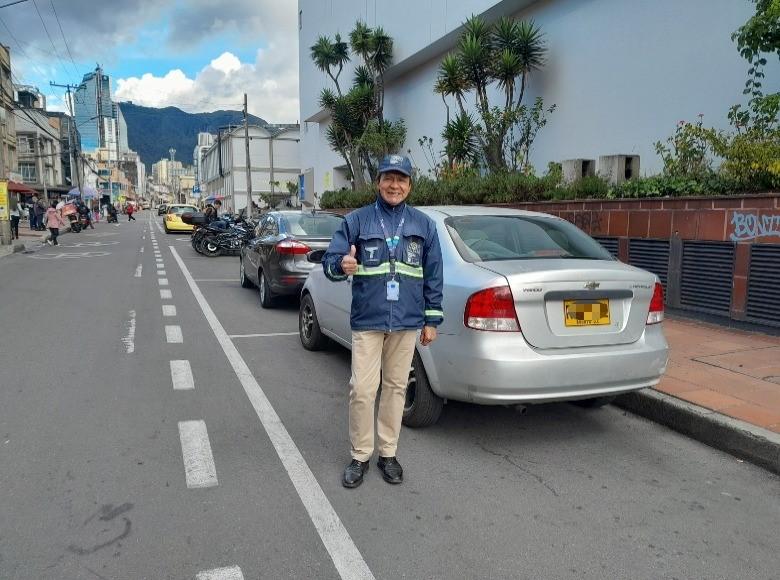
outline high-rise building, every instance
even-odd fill
[[[106,135],[106,119],[115,119],[116,109],[111,99],[111,88],[110,77],[104,74],[99,66],[95,71],[85,74],[81,83],[74,93],[74,99],[76,126],[81,138],[82,149],[86,153],[93,153],[99,148],[107,148],[110,140],[116,140],[115,136]]]

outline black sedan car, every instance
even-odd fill
[[[165,215],[167,211],[167,205],[165,204],[161,204],[157,206],[157,209],[158,215]]]
[[[324,253],[333,235],[341,226],[344,220],[343,216],[333,213],[319,211],[272,211],[262,217],[255,231],[256,237],[240,250],[240,281],[243,288],[258,286],[262,308],[273,308],[275,297],[282,295],[298,295],[310,271],[320,265],[308,258],[314,252]]]

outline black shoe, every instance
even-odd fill
[[[365,474],[369,468],[369,461],[363,462],[353,459],[344,471],[342,483],[344,487],[351,488],[357,487],[362,484]]]
[[[395,457],[382,457],[380,456],[377,463],[378,467],[381,471],[385,481],[391,484],[399,484],[403,482],[403,470],[400,464]]]

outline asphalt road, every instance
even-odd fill
[[[430,429],[402,431],[399,453],[407,481],[401,486],[385,485],[373,463],[364,484],[354,491],[341,488],[340,475],[348,459],[347,408],[350,353],[337,347],[316,354],[303,350],[297,337],[297,304],[291,300],[270,311],[260,309],[257,291],[239,288],[237,257],[205,258],[194,253],[186,236],[164,235],[157,226],[160,218],[143,211],[136,221],[61,237],[61,246],[0,259],[0,579],[212,579],[482,578],[777,579],[780,574],[780,478],[614,407],[591,411],[564,404],[539,406],[522,415],[511,409],[449,403],[440,422]]]

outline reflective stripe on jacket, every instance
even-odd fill
[[[341,268],[341,258],[349,254],[351,245],[356,245],[358,270],[353,277],[352,285],[351,328],[355,330],[374,330],[389,331],[418,329],[424,326],[437,326],[443,321],[442,302],[443,276],[442,257],[435,224],[430,218],[418,210],[404,203],[397,206],[390,206],[378,197],[378,202],[349,213],[341,227],[334,235],[323,259],[325,276],[334,281],[344,281],[347,277]],[[376,211],[381,211],[389,235],[393,236],[401,219],[406,217],[396,253],[395,270],[400,292],[398,301],[387,301],[387,283],[391,278],[390,252]]]

